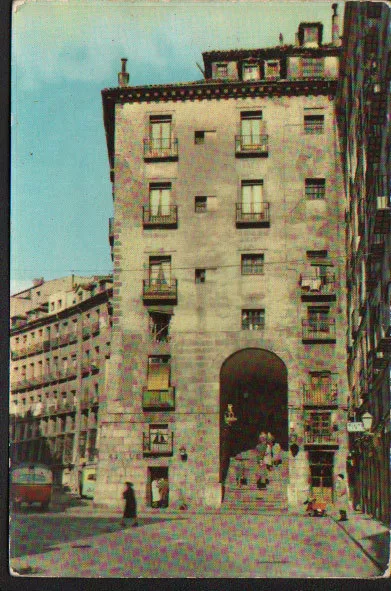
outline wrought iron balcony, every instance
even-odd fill
[[[268,157],[268,135],[235,135],[235,153],[236,157]]]
[[[303,406],[321,406],[334,407],[338,406],[338,390],[336,384],[313,385],[309,384],[305,384],[303,387]]]
[[[175,387],[170,387],[165,390],[149,390],[146,388],[143,389],[143,393],[142,404],[143,410],[175,410]]]
[[[305,319],[302,320],[302,343],[336,343],[336,328],[335,319],[330,318],[330,319],[319,320]]]
[[[143,228],[176,228],[178,219],[177,212],[177,205],[167,205],[160,208],[158,208],[156,212],[149,207],[143,205]]]
[[[236,203],[236,227],[255,227],[270,226],[269,202],[263,202],[252,208],[254,211],[246,211],[249,209],[249,205],[241,203]]]
[[[159,161],[163,160],[168,161],[178,161],[178,138],[144,138],[144,160],[147,162]]]
[[[158,442],[154,442],[152,437],[150,433],[143,433],[143,456],[173,456],[173,432],[165,434],[164,441]]]
[[[329,274],[324,276],[304,275],[300,275],[301,299],[303,301],[314,301],[318,300],[327,301],[335,301],[336,297],[336,293],[335,274]]]
[[[336,432],[331,429],[320,429],[318,430],[311,430],[305,431],[304,436],[304,444],[307,445],[336,446],[338,446],[338,432]]]
[[[166,281],[156,281],[149,279],[147,280],[143,280],[143,297],[144,303],[153,302],[161,302],[165,301],[173,303],[177,301],[177,279],[170,279]]]

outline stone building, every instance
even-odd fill
[[[369,2],[347,2],[344,21],[344,46],[341,61],[341,76],[337,99],[337,108],[347,200],[346,204],[347,284],[348,289],[347,308],[348,338],[348,375],[350,395],[349,420],[359,422],[368,412],[372,419],[371,429],[366,432],[352,432],[350,437],[349,473],[354,505],[388,524],[390,519],[390,359],[391,343],[390,320],[391,290],[391,211],[390,206],[391,172],[391,106],[390,93],[391,71],[391,25],[390,6],[385,3]]]
[[[332,41],[324,44],[322,23],[300,23],[295,42],[262,49],[204,52],[204,79],[196,82],[130,87],[125,58],[117,87],[103,90],[103,108],[114,201],[112,232],[114,268],[112,353],[108,367],[108,392],[102,415],[96,502],[120,506],[124,479],[133,481],[140,508],[156,507],[156,484],[164,478],[169,487],[168,506],[204,510],[210,507],[296,507],[305,500],[309,488],[331,501],[335,473],[345,471],[347,443],[346,425],[347,386],[346,375],[344,213],[343,182],[339,159],[334,105],[340,52],[338,17],[334,8]],[[271,433],[284,449],[281,471],[274,472],[266,493],[256,490],[256,447],[260,432]],[[248,483],[238,489],[234,475],[243,470]]]
[[[105,379],[105,364],[110,351],[112,276],[79,277],[74,275],[49,281],[35,280],[33,287],[11,296],[11,336],[10,452],[11,462],[38,461],[52,466],[55,483],[77,487],[79,471],[83,463],[93,463],[97,461],[99,405],[106,388]]]

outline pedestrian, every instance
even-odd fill
[[[273,443],[272,439],[267,439],[266,447],[266,451],[264,456],[264,460],[266,465],[267,470],[270,471],[272,470],[273,462],[273,450],[272,452]]]
[[[263,431],[259,436],[259,441],[257,445],[256,444],[256,449],[258,457],[258,461],[259,463],[263,462],[265,455],[267,447],[266,439],[266,435]]]
[[[154,479],[151,484],[152,502],[152,508],[156,508],[160,507],[161,501],[160,491],[159,490],[158,479]]]
[[[268,474],[265,462],[263,461],[260,463],[259,474],[257,481],[257,488],[260,489],[266,489],[267,484],[269,481],[267,477]]]
[[[335,487],[335,496],[336,494],[335,507],[339,510],[340,516],[339,521],[347,521],[348,519],[347,515],[348,507],[348,488],[347,483],[345,479],[344,474],[340,473],[337,476]]]
[[[122,496],[125,501],[125,505],[122,522],[121,521],[122,526],[126,527],[129,522],[132,527],[138,526],[137,515],[137,506],[135,494],[133,488],[133,483],[127,481],[125,484],[126,486]]]
[[[273,460],[274,467],[275,466],[279,466],[282,462],[281,447],[279,443],[277,442],[275,442],[272,448]]]

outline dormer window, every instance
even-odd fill
[[[276,79],[280,77],[280,64],[279,60],[269,60],[265,62],[265,78],[268,79]]]
[[[243,66],[242,74],[242,78],[244,81],[249,80],[259,80],[260,77],[259,72],[259,66],[260,65],[256,64],[245,63]]]
[[[318,41],[318,31],[317,27],[305,27],[304,30],[304,46],[318,46],[319,42]]]
[[[227,78],[228,76],[228,64],[226,63],[217,63],[216,66],[216,78]]]

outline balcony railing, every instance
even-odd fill
[[[175,410],[175,387],[170,387],[166,390],[148,390],[146,387],[143,391],[142,406],[144,410]]]
[[[235,155],[238,157],[268,157],[268,135],[235,135]]]
[[[169,279],[166,281],[153,281],[149,279],[143,281],[143,296],[144,302],[164,301],[177,302],[177,279]]]
[[[149,161],[166,160],[170,161],[174,161],[178,160],[178,138],[144,138],[144,160],[148,162]]]
[[[153,438],[150,433],[143,433],[143,456],[173,456],[173,433],[169,433],[164,437],[165,441],[157,443],[153,441]]]
[[[329,274],[325,276],[304,275],[300,276],[301,297],[302,301],[312,301],[316,300],[333,301],[336,299],[336,293],[335,274]]]
[[[253,205],[252,211],[248,211],[252,207],[248,205],[241,202],[242,203],[236,203],[236,226],[241,227],[268,226],[270,225],[269,202],[263,202],[257,205]]]
[[[177,205],[167,205],[157,209],[157,211],[153,210],[149,207],[143,205],[143,227],[146,228],[152,227],[163,228],[173,228],[177,227],[178,218],[177,213]]]
[[[309,385],[305,384],[303,387],[303,404],[306,406],[338,406],[338,392],[336,384],[314,385]]]
[[[303,343],[336,343],[336,330],[335,319],[314,320],[308,319],[302,319],[302,339]]]
[[[338,433],[330,429],[330,430],[309,431],[305,431],[304,436],[304,444],[309,445],[338,445]]]

